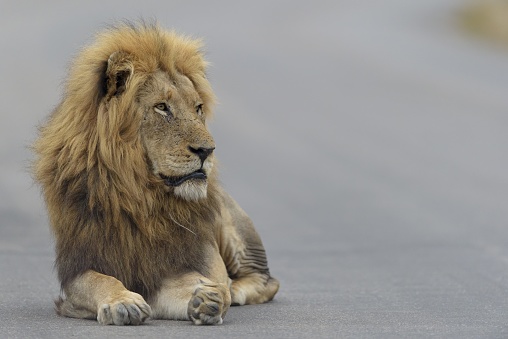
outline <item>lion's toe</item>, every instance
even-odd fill
[[[223,289],[218,286],[215,286],[207,284],[197,288],[188,304],[188,315],[195,325],[212,325],[221,324],[229,306],[229,303],[227,299],[224,295]]]
[[[98,322],[103,325],[138,325],[144,322],[151,314],[151,309],[141,296],[130,291],[126,296],[120,297],[103,304],[99,308],[97,318]]]

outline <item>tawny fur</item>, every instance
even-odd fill
[[[56,243],[56,268],[63,289],[77,277],[89,270],[117,278],[129,290],[140,294],[146,299],[153,297],[161,287],[164,279],[186,272],[198,272],[206,277],[210,268],[206,261],[205,248],[213,247],[228,255],[226,266],[232,277],[243,278],[238,273],[244,257],[247,263],[258,257],[254,251],[261,251],[256,269],[245,269],[245,275],[256,275],[255,280],[261,280],[259,287],[248,286],[254,293],[251,302],[263,302],[272,299],[278,288],[278,282],[269,275],[264,252],[260,241],[257,237],[250,256],[248,241],[241,249],[234,250],[238,235],[228,240],[227,234],[217,228],[224,213],[221,209],[231,203],[218,185],[215,170],[208,176],[205,199],[183,199],[167,188],[160,177],[155,175],[140,133],[143,117],[135,107],[140,97],[140,89],[159,73],[172,78],[180,74],[189,79],[203,106],[203,121],[211,116],[214,96],[205,74],[206,64],[201,51],[201,43],[163,30],[154,25],[123,24],[97,35],[95,43],[82,51],[71,66],[62,101],[40,129],[40,135],[33,147],[36,155],[33,172],[42,189]],[[79,310],[72,313],[79,317],[89,317],[95,314]],[[56,306],[73,308],[61,300]],[[125,74],[129,74],[125,84],[119,80]],[[245,234],[255,232],[249,227]],[[238,220],[248,218],[241,215]]]
[[[52,227],[56,237],[56,265],[61,283],[65,284],[88,267],[117,277],[128,288],[148,294],[154,291],[171,264],[159,263],[154,257],[165,255],[159,252],[162,247],[169,251],[165,257],[193,268],[199,260],[189,249],[210,235],[205,225],[218,213],[215,198],[215,178],[210,177],[207,204],[183,202],[165,193],[159,179],[149,173],[139,134],[140,118],[132,114],[128,108],[135,98],[136,83],[144,82],[146,76],[159,68],[169,72],[182,72],[191,79],[204,102],[206,115],[210,115],[214,96],[205,77],[206,64],[200,51],[201,44],[194,40],[186,39],[153,27],[139,27],[126,26],[98,35],[96,44],[82,51],[71,67],[63,100],[40,131],[40,137],[34,145],[37,156],[34,168],[36,179],[42,187]],[[136,57],[132,66],[137,71],[130,81],[132,90],[125,94],[122,101],[107,106],[102,101],[105,64],[111,54],[121,49]],[[167,227],[173,222],[171,218],[195,227],[196,236],[179,227]],[[166,241],[174,246],[157,246]]]

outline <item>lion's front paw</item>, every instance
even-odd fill
[[[151,309],[141,295],[130,291],[125,291],[109,298],[99,307],[97,319],[100,324],[105,325],[138,325],[146,320],[151,314]]]
[[[231,301],[230,295],[228,289],[222,284],[204,283],[195,290],[188,304],[188,315],[195,325],[209,325],[222,324],[223,320],[230,305]]]

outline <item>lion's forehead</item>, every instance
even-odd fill
[[[180,101],[181,104],[194,105],[201,102],[199,95],[191,80],[186,76],[179,73],[171,74],[159,70],[150,77],[146,86],[142,93],[142,94],[150,96],[155,96],[154,100],[167,100]]]

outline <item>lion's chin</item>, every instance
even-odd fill
[[[207,198],[207,181],[200,179],[190,179],[175,187],[174,188],[174,195],[188,201],[195,201]]]

